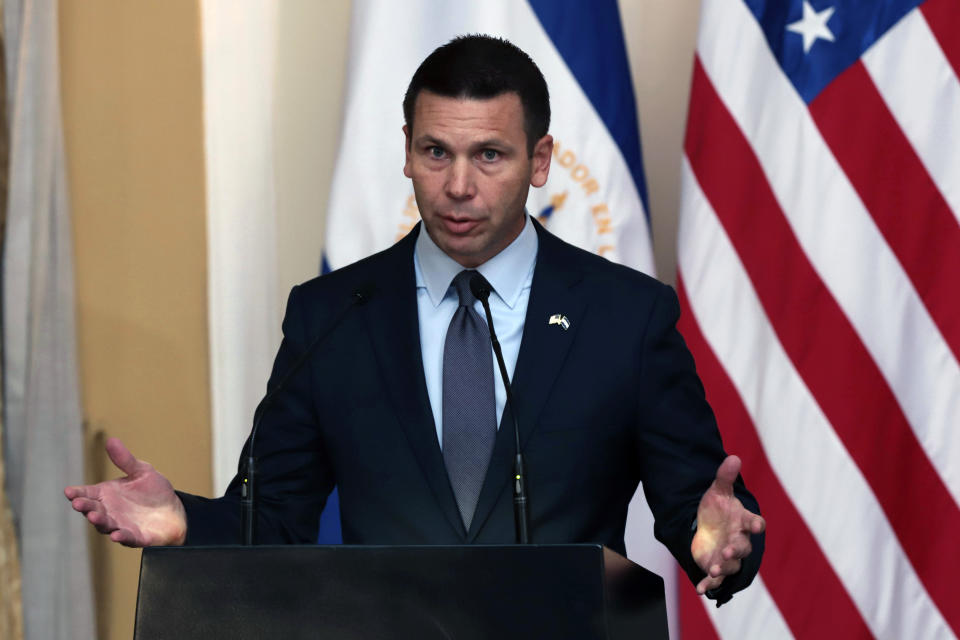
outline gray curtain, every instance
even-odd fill
[[[21,588],[17,539],[6,493],[2,446],[0,446],[0,638],[12,640],[23,640]],[[0,248],[4,236],[8,188],[7,181],[8,172],[9,140],[7,133],[6,95],[4,55],[4,44],[0,38],[0,101]],[[3,432],[2,418],[0,420],[0,437]],[[0,391],[0,408],[2,408],[2,391]],[[0,353],[2,353],[2,341],[0,341]]]
[[[6,44],[7,106],[10,136],[9,195],[3,257],[4,427],[7,490],[20,543],[24,631],[28,640],[83,639],[95,637],[86,523],[70,509],[62,493],[63,486],[83,482],[83,440],[76,353],[73,264],[59,90],[58,13],[56,0],[4,0],[4,39]]]

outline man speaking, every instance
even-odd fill
[[[262,543],[314,543],[320,513],[334,485],[339,491],[345,544],[501,544],[515,541],[511,475],[516,421],[526,462],[531,541],[538,543],[601,543],[624,554],[624,529],[630,500],[640,482],[655,518],[655,536],[671,550],[700,592],[722,603],[754,578],[762,555],[764,520],[739,477],[740,460],[726,455],[690,355],[674,326],[680,312],[673,290],[649,277],[570,246],[545,231],[524,212],[528,189],[546,183],[553,149],[547,85],[532,59],[510,43],[486,36],[465,36],[436,49],[417,69],[404,99],[406,159],[403,171],[412,181],[422,223],[392,248],[292,289],[283,325],[283,337],[268,388],[287,378],[264,412],[253,448],[258,462],[258,541]],[[160,474],[112,438],[106,451],[127,477],[89,486],[67,487],[66,498],[101,532],[128,546],[239,543],[241,476],[237,476],[223,497],[213,500],[177,492]],[[486,314],[470,285],[478,273],[488,282],[490,312],[514,395],[509,403],[493,356]],[[309,350],[302,367],[286,376]]]

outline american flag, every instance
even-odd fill
[[[960,303],[960,0],[703,0],[684,151],[678,285],[683,311],[680,328],[694,354],[728,450],[743,457],[745,481],[758,498],[768,524],[766,555],[756,583],[718,610],[689,589],[680,589],[683,638],[955,638],[960,631]]]

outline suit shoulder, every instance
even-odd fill
[[[664,295],[673,290],[670,286],[645,273],[633,268],[613,262],[603,257],[577,247],[553,236],[552,240],[560,243],[559,250],[565,254],[564,260],[581,271],[591,287],[597,287],[613,295],[645,295],[654,298]]]
[[[315,277],[294,287],[300,296],[310,299],[342,298],[358,292],[372,293],[376,288],[384,273],[407,266],[412,274],[413,266],[412,250],[406,251],[405,242],[402,242],[326,274]]]

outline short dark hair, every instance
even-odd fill
[[[545,79],[529,55],[505,39],[479,34],[471,34],[457,37],[432,52],[421,64],[411,79],[403,101],[405,123],[412,135],[416,99],[423,90],[445,97],[483,99],[493,98],[506,93],[516,93],[519,97],[524,111],[524,129],[527,140],[528,153],[532,155],[535,142],[547,134],[550,118],[549,95]]]

